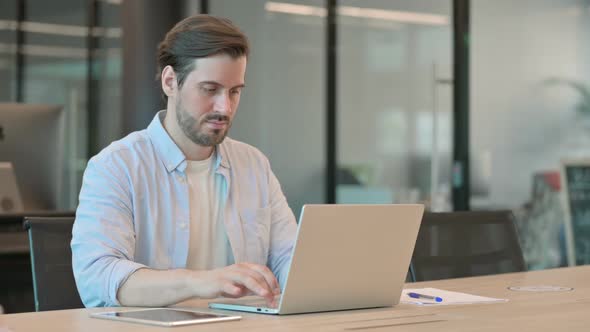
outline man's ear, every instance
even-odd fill
[[[173,97],[177,92],[177,80],[176,75],[173,68],[169,65],[162,70],[161,79],[162,89],[164,93],[167,97]]]

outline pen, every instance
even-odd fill
[[[421,298],[433,300],[436,302],[441,302],[444,300],[440,297],[427,295],[413,292],[409,292],[408,295],[409,296],[412,298],[417,298],[415,299]]]

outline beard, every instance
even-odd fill
[[[228,116],[217,113],[211,113],[206,115],[200,120],[194,117],[188,112],[185,109],[179,99],[176,104],[176,119],[179,126],[185,135],[187,137],[196,144],[203,146],[214,146],[220,144],[225,138],[232,123]],[[203,125],[208,121],[225,121],[227,125],[226,129],[215,129],[207,130]]]

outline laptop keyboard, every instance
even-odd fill
[[[280,301],[280,295],[276,295],[274,299],[275,301],[275,305],[273,306],[268,305],[265,299],[261,298],[254,298],[248,299],[236,300],[236,303],[242,305],[258,307],[265,307],[275,309],[277,309]]]

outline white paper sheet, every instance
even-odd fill
[[[484,303],[488,303],[505,302],[509,300],[507,299],[493,298],[474,295],[465,293],[449,291],[435,288],[417,288],[413,289],[403,289],[400,301],[401,303],[430,306],[434,305],[438,306],[443,305],[467,304]],[[435,300],[422,298],[412,298],[407,294],[411,292],[443,298],[443,302],[436,302]]]

